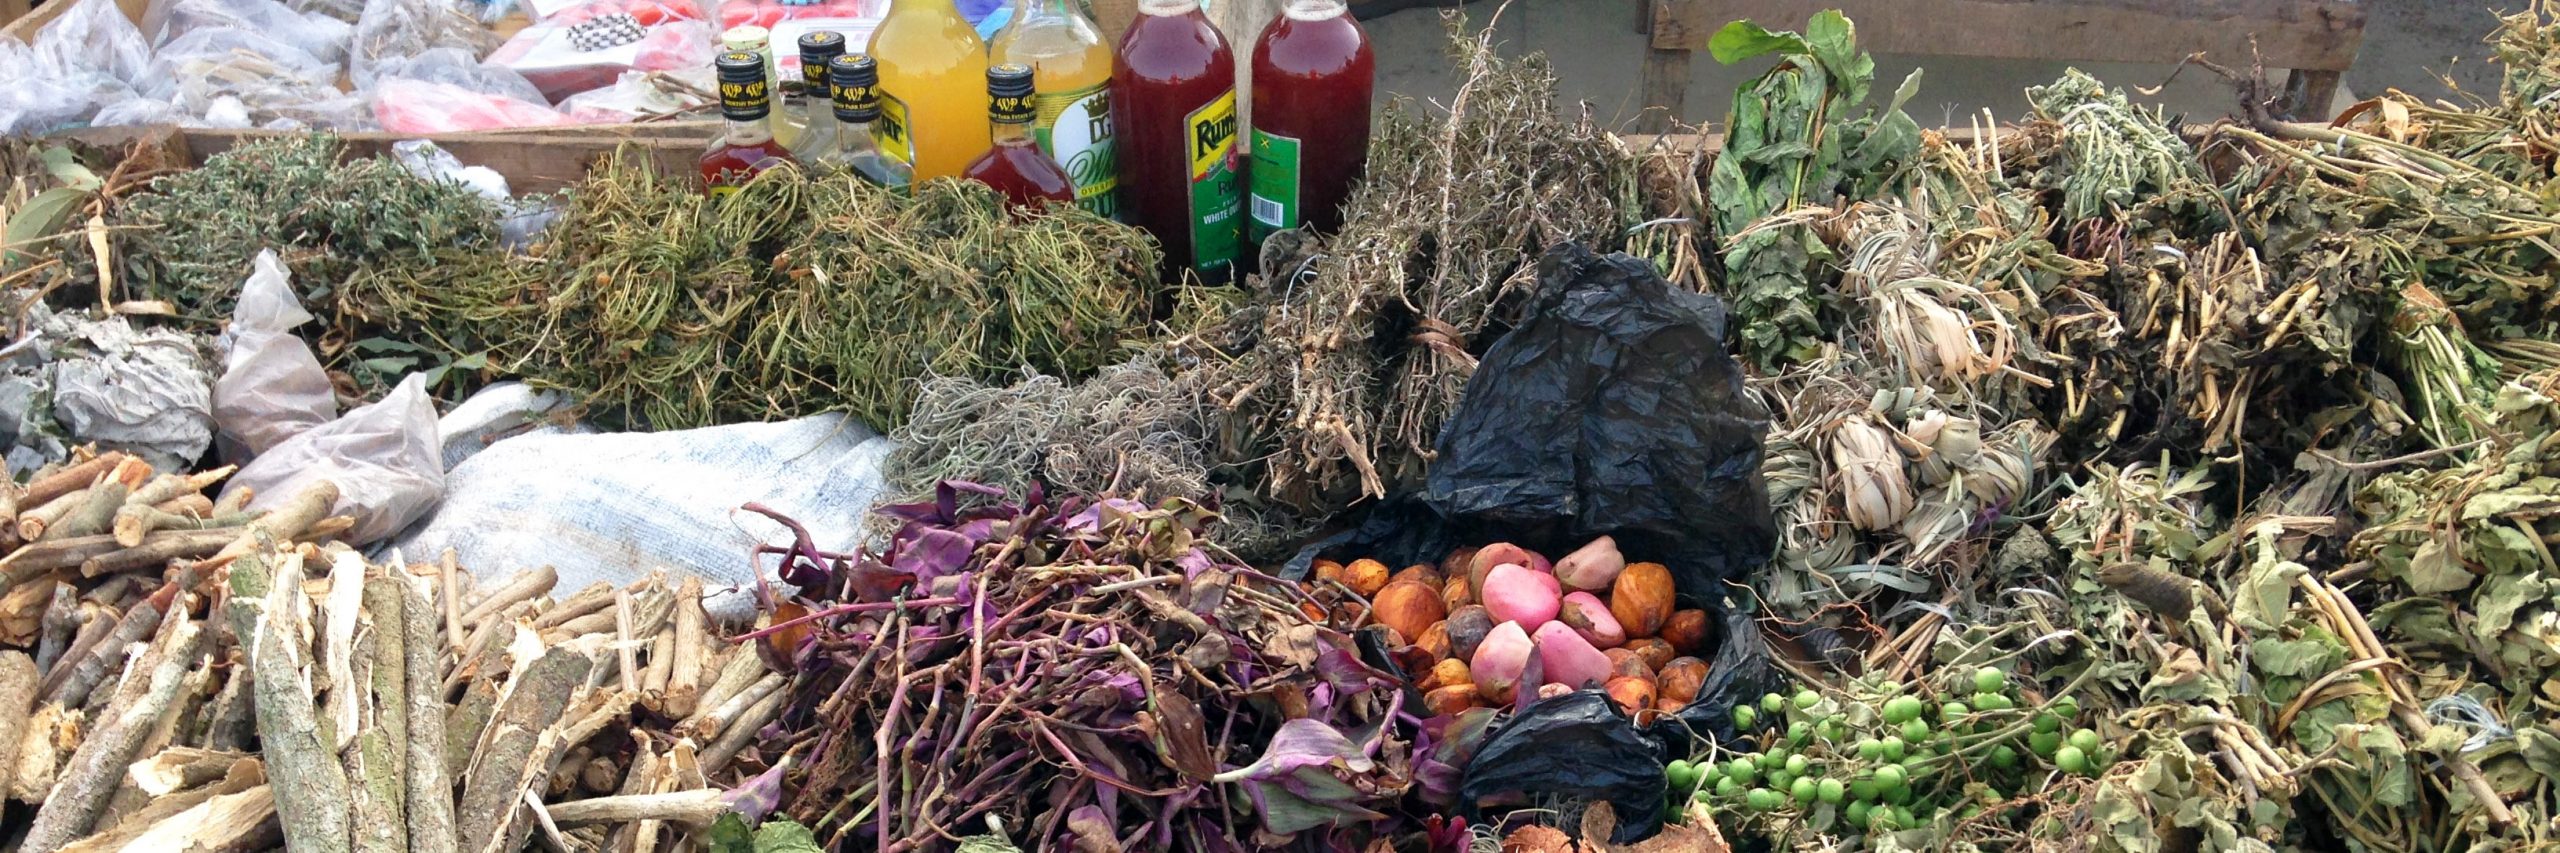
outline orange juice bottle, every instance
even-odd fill
[[[957,175],[990,146],[989,105],[985,76],[988,65],[984,43],[950,0],[894,0],[891,10],[872,35],[867,51],[878,65],[882,113],[873,127],[882,151],[912,166],[915,181]]]
[[[1014,0],[1012,20],[995,36],[990,48],[992,62],[1021,64],[1034,69],[1036,115],[1031,132],[1040,149],[1066,169],[1074,181],[1077,204],[1103,217],[1116,216],[1117,169],[1109,98],[1114,54],[1096,25],[1086,17],[1075,0]]]

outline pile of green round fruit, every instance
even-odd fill
[[[2096,776],[2112,759],[2094,730],[2074,726],[2080,709],[2068,695],[2028,708],[2004,671],[1985,667],[1950,676],[1942,690],[1908,689],[1895,682],[1854,681],[1844,693],[1826,696],[1809,688],[1788,696],[1773,693],[1731,710],[1734,727],[1758,752],[1721,751],[1669,764],[1670,812],[1676,816],[1691,799],[1710,804],[1716,814],[1742,820],[1758,816],[1795,820],[1816,831],[1844,833],[1909,829],[1950,817],[1965,818],[2045,783],[2055,773]]]

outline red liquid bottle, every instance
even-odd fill
[[[1066,203],[1075,202],[1074,181],[1054,159],[1039,150],[1030,130],[1035,117],[1033,69],[1015,62],[992,66],[987,73],[993,146],[964,169],[963,176],[998,189],[1014,206],[1037,207],[1045,200]]]
[[[767,118],[771,108],[771,95],[761,55],[744,51],[722,54],[716,62],[723,115],[727,122],[722,135],[713,139],[698,163],[706,188],[714,197],[732,193],[756,175],[779,164],[796,162],[788,149],[774,139]]]
[[[1232,278],[1242,239],[1241,188],[1233,158],[1238,130],[1233,53],[1212,23],[1200,11],[1197,0],[1142,0],[1139,16],[1124,36],[1115,59],[1111,99],[1124,219],[1151,232],[1163,246],[1166,276],[1179,278],[1186,269],[1205,282],[1220,283]]]
[[[1330,233],[1341,225],[1341,208],[1364,169],[1370,131],[1376,62],[1365,34],[1343,0],[1288,0],[1280,17],[1273,19],[1256,41],[1253,58],[1250,225],[1251,243],[1256,246],[1277,230],[1302,227]]]

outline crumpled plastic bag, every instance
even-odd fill
[[[212,407],[224,459],[239,463],[263,454],[303,432],[338,418],[333,383],[313,351],[293,330],[315,318],[301,307],[290,285],[290,274],[273,250],[263,250],[254,260],[252,272],[243,287],[230,325],[222,337],[225,368],[213,385]]]
[[[67,78],[90,72],[112,78],[130,88],[140,88],[146,80],[153,56],[150,42],[135,23],[128,18],[114,0],[73,0],[74,5],[41,29],[33,45],[38,60],[55,73]]]
[[[432,140],[413,139],[396,142],[393,147],[394,158],[413,174],[426,180],[460,182],[491,202],[499,212],[502,245],[512,250],[524,248],[561,213],[562,208],[552,201],[514,198],[506,176],[488,167],[466,165]]]
[[[558,398],[511,383],[485,389],[460,405],[443,422],[446,456],[459,459],[448,472],[446,498],[427,522],[392,543],[412,560],[454,550],[462,564],[508,572],[543,564],[555,567],[562,589],[576,589],[598,581],[627,584],[657,569],[690,572],[719,587],[752,588],[755,580],[745,556],[755,544],[788,541],[785,529],[762,516],[737,511],[746,502],[759,502],[803,521],[823,548],[848,550],[860,542],[869,507],[887,486],[881,467],[894,443],[841,414],[657,433],[594,433],[583,425],[555,423]],[[715,616],[743,616],[752,605],[748,595],[731,591],[706,601]]]
[[[30,309],[30,336],[0,351],[0,441],[8,445],[8,466],[14,474],[66,457],[71,447],[88,443],[136,453],[163,470],[182,469],[200,457],[212,441],[211,383],[213,369],[204,338],[167,328],[136,329],[122,316],[93,318],[83,313],[54,314],[39,303]]]
[[[378,402],[351,410],[342,417],[301,432],[244,465],[224,486],[225,495],[242,488],[255,489],[250,509],[273,509],[318,481],[333,481],[341,492],[331,514],[351,515],[356,524],[344,538],[357,546],[390,537],[429,512],[443,495],[446,480],[441,461],[437,412],[422,375],[412,373]]]
[[[1463,803],[1516,801],[1520,795],[1610,802],[1619,818],[1612,843],[1632,843],[1660,832],[1666,761],[1695,754],[1694,732],[1722,741],[1733,739],[1729,709],[1777,689],[1786,682],[1749,616],[1719,608],[1721,633],[1709,677],[1694,700],[1678,714],[1659,718],[1648,727],[1638,728],[1603,690],[1585,689],[1530,704],[1500,724],[1470,759],[1459,791]],[[1569,818],[1564,825],[1576,825],[1579,818]]]
[[[40,134],[74,124],[97,110],[98,106],[78,91],[53,78],[50,71],[37,58],[33,48],[12,37],[0,36],[0,79],[12,81],[10,86],[0,88],[0,135]]]
[[[336,69],[343,66],[355,28],[349,23],[318,12],[299,12],[275,0],[157,0],[146,13],[142,30],[160,44],[164,55],[170,43],[191,34],[220,30],[255,33],[308,55]]]
[[[1441,435],[1423,499],[1441,516],[1504,539],[1558,555],[1603,534],[1615,536],[1622,550],[1668,566],[1684,599],[1700,603],[1720,597],[1723,586],[1769,560],[1778,538],[1761,469],[1768,412],[1745,392],[1741,370],[1725,349],[1727,312],[1720,298],[1675,288],[1657,274],[1650,261],[1621,254],[1600,256],[1577,244],[1552,251],[1540,261],[1540,293],[1529,320],[1499,338],[1485,353]]]
[[[384,130],[397,133],[428,134],[568,125],[572,123],[566,116],[547,106],[511,97],[471,90],[457,85],[395,78],[384,80],[370,92],[373,116]]]
[[[440,48],[453,48],[472,58],[486,55],[500,43],[495,31],[481,22],[464,5],[441,0],[366,0],[357,23],[348,63],[349,76],[360,90],[374,88],[385,64],[396,65]]]

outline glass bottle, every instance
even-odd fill
[[[762,26],[749,24],[730,28],[721,34],[722,52],[748,52],[756,54],[764,64],[768,80],[779,75],[772,58],[770,48],[770,30]],[[775,138],[783,141],[787,145],[794,129],[769,114],[767,121],[772,125]]]
[[[721,135],[713,139],[698,162],[706,188],[714,197],[730,194],[756,175],[777,165],[795,162],[791,152],[775,140],[768,121],[771,99],[764,62],[756,53],[735,50],[719,57],[716,62],[725,127]]]
[[[835,149],[837,130],[829,81],[828,62],[845,53],[845,41],[842,35],[834,31],[814,30],[798,37],[801,73],[798,81],[783,85],[783,108],[776,113],[790,129],[780,134],[791,149],[805,161]]]
[[[1178,278],[1187,270],[1207,283],[1223,283],[1232,277],[1241,239],[1240,187],[1233,160],[1237,131],[1233,55],[1223,37],[1202,13],[1196,0],[1141,0],[1140,13],[1118,47],[1111,100],[1123,219],[1151,232],[1164,248],[1165,275]]]
[[[1250,219],[1251,243],[1257,246],[1274,231],[1303,226],[1327,233],[1340,227],[1341,207],[1363,171],[1370,134],[1375,62],[1369,40],[1343,0],[1291,0],[1260,36],[1254,48]]]
[[[874,126],[882,150],[912,165],[917,180],[956,175],[986,148],[989,138],[983,74],[987,66],[985,46],[980,36],[949,0],[897,0],[872,36],[867,51],[879,65],[882,114]]]
[[[849,172],[874,185],[904,191],[912,181],[912,171],[907,163],[888,156],[879,149],[871,125],[880,115],[877,66],[868,55],[835,56],[828,68],[833,98],[833,117],[839,124],[836,148],[821,156],[816,165],[823,170]]]
[[[998,189],[1015,206],[1038,207],[1043,200],[1073,204],[1077,199],[1073,179],[1057,162],[1038,148],[1030,130],[1036,116],[1034,70],[1018,63],[1004,63],[990,68],[987,75],[990,100],[991,147],[963,171],[964,176]]]
[[[1014,0],[1012,18],[989,45],[992,62],[1025,64],[1034,70],[1036,116],[1030,130],[1041,150],[1065,168],[1075,182],[1078,205],[1104,217],[1116,216],[1117,164],[1113,147],[1109,92],[1113,68],[1113,53],[1097,26],[1084,13],[1076,0]]]

